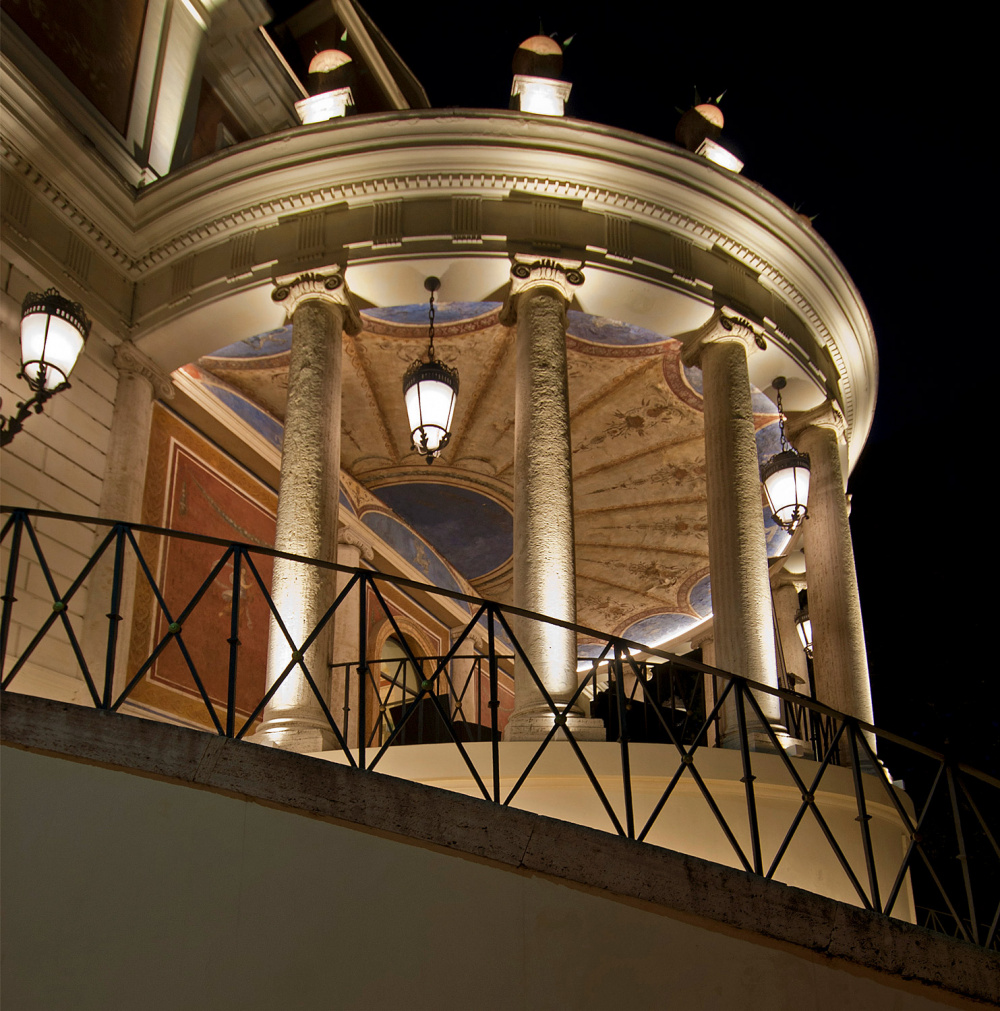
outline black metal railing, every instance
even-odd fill
[[[4,690],[23,690],[36,666],[75,676],[91,706],[186,722],[234,739],[250,737],[283,686],[295,681],[310,700],[347,765],[375,772],[393,746],[428,739],[452,743],[474,794],[503,806],[524,800],[524,786],[554,745],[568,747],[613,832],[642,842],[660,838],[668,807],[686,790],[709,810],[735,867],[784,881],[790,852],[805,833],[843,873],[853,901],[878,913],[915,918],[910,892],[922,906],[942,909],[937,918],[966,941],[996,949],[1000,906],[1000,849],[997,845],[1000,780],[790,691],[777,689],[619,637],[400,577],[300,557],[257,546],[137,524],[5,507],[0,542],[6,559],[0,637]],[[299,642],[270,595],[268,569],[276,558],[340,574],[341,588]],[[578,688],[568,697],[552,698],[516,632],[535,622],[570,629],[590,656],[578,659]],[[552,719],[543,740],[531,742],[527,762],[515,769],[501,762],[501,735],[515,664]],[[453,628],[458,608],[465,616],[446,653],[422,656],[414,650],[388,598],[405,594],[441,611]],[[319,670],[309,664],[310,650],[346,606],[351,606],[354,657]],[[601,717],[617,750],[616,773],[595,767],[595,751],[573,731],[579,714]],[[736,810],[704,766],[719,746],[734,756],[742,798]],[[778,829],[759,812],[766,799],[754,781],[765,774],[782,782],[789,813]],[[878,760],[882,745],[907,753],[911,768],[924,767],[905,792]],[[377,621],[389,629],[403,655],[389,661],[372,656],[371,629]],[[633,780],[631,765],[645,745],[658,743],[656,775]],[[287,647],[288,662],[266,675],[262,658],[268,636]],[[183,579],[175,586],[163,561],[171,551],[183,552]],[[64,550],[82,539],[97,542],[94,551]]]

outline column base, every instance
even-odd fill
[[[527,712],[513,714],[508,722],[503,735],[503,741],[542,741],[552,729],[555,717],[549,712]],[[566,718],[566,726],[576,741],[606,741],[606,729],[602,720],[587,718],[581,715],[571,715]],[[561,739],[566,736],[558,731],[555,739]]]
[[[252,736],[244,739],[255,744],[304,754],[339,749],[339,744],[329,726],[300,719],[274,719],[266,721]]]
[[[784,726],[776,724],[771,728],[781,748],[776,747],[770,736],[762,729],[748,729],[747,733],[748,747],[751,752],[777,754],[782,751],[790,757],[812,757],[812,747],[810,743],[792,737]],[[721,747],[737,751],[740,747],[739,732],[723,734]]]

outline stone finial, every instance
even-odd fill
[[[766,342],[762,328],[725,306],[716,310],[707,322],[684,343],[682,353],[682,360],[685,365],[698,366],[704,346],[725,341],[736,341],[742,343],[746,349],[748,356],[758,350],[765,350]]]
[[[317,300],[338,306],[342,310],[344,330],[353,337],[362,331],[360,316],[339,266],[335,265],[329,273],[308,273],[275,280],[275,287],[271,295],[272,300],[283,305],[286,311],[286,320],[290,322],[295,311],[304,301]]]
[[[170,376],[130,341],[124,341],[114,349],[113,363],[120,377],[127,374],[140,376],[149,382],[153,390],[154,397],[161,400],[172,400],[175,392]]]
[[[530,290],[544,287],[558,291],[568,305],[574,297],[573,289],[584,284],[583,263],[552,258],[534,258],[517,254],[511,268],[511,284],[500,315],[500,322],[507,326],[515,325],[517,315],[517,297]]]

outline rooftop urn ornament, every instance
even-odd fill
[[[787,441],[785,434],[785,417],[782,406],[781,393],[787,382],[784,376],[773,379],[772,387],[776,390],[781,450],[761,466],[761,478],[772,514],[776,523],[790,534],[806,516],[810,473],[809,455],[797,452]]]
[[[511,93],[511,108],[523,112],[551,116],[563,116],[566,102],[572,87],[571,83],[561,79],[563,56],[563,47],[553,38],[540,34],[531,37],[522,42],[515,54],[512,65],[514,74]]]
[[[18,377],[26,380],[34,395],[28,402],[19,402],[17,414],[10,418],[0,418],[0,446],[6,446],[11,442],[31,412],[40,414],[46,401],[53,395],[69,388],[69,378],[90,332],[91,323],[82,306],[65,298],[53,287],[42,293],[29,293],[23,301],[20,336],[21,366]]]
[[[458,369],[447,366],[435,357],[434,340],[434,323],[435,315],[434,294],[440,287],[440,279],[428,276],[424,284],[426,290],[430,293],[428,311],[429,322],[427,360],[416,359],[403,376],[403,391],[411,432],[412,448],[425,458],[429,466],[449,442],[450,431],[459,384]]]
[[[719,139],[725,122],[723,114],[718,105],[724,95],[708,102],[700,102],[696,90],[695,97],[695,105],[682,114],[675,130],[675,139],[677,143],[694,153],[725,169],[738,173],[742,170],[744,163],[730,148]]]

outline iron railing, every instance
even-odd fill
[[[735,867],[782,881],[783,863],[806,825],[847,879],[854,902],[882,914],[915,919],[910,890],[922,907],[944,907],[930,922],[972,943],[996,949],[1000,908],[1000,848],[997,843],[1000,780],[791,691],[777,689],[619,637],[393,575],[294,556],[267,548],[148,526],[4,506],[1,545],[6,559],[0,638],[4,690],[18,690],[36,667],[54,666],[40,654],[56,639],[63,670],[84,685],[84,700],[98,709],[131,711],[196,725],[233,739],[250,736],[276,694],[290,678],[305,684],[344,762],[361,770],[376,771],[394,745],[431,738],[453,744],[475,795],[504,806],[523,800],[525,784],[554,743],[569,747],[612,831],[639,842],[654,839],[683,783],[703,802],[725,839]],[[276,557],[341,574],[342,588],[303,640],[295,641],[270,594],[267,570]],[[532,621],[572,630],[587,656],[578,661],[578,687],[569,698],[552,698],[515,633]],[[502,707],[509,702],[514,664],[528,676],[553,721],[544,739],[530,744],[528,760],[514,774],[501,761]],[[446,653],[416,654],[387,597],[403,595],[466,614]],[[356,657],[323,671],[309,669],[308,652],[343,606],[357,610]],[[607,739],[618,744],[614,784],[595,764],[595,752],[573,732],[573,716],[587,710],[605,721]],[[778,769],[793,803],[782,831],[765,830],[755,779]],[[738,816],[703,767],[717,746],[737,755],[741,800]],[[287,644],[291,658],[267,685],[259,656],[269,628]],[[405,654],[391,663],[372,656],[369,635],[376,612]],[[647,743],[660,743],[654,801],[648,801],[649,775],[633,782],[632,761]],[[853,839],[834,825],[831,781],[849,785]],[[180,544],[187,545],[186,587],[171,586],[162,559]],[[905,792],[880,762],[878,747],[906,757],[909,781]],[[871,822],[876,815],[893,825],[901,855],[888,860]],[[169,657],[175,674],[168,691],[157,670]],[[82,539],[67,528],[98,545],[92,552],[65,549]],[[163,698],[184,699],[184,706],[163,705]]]

